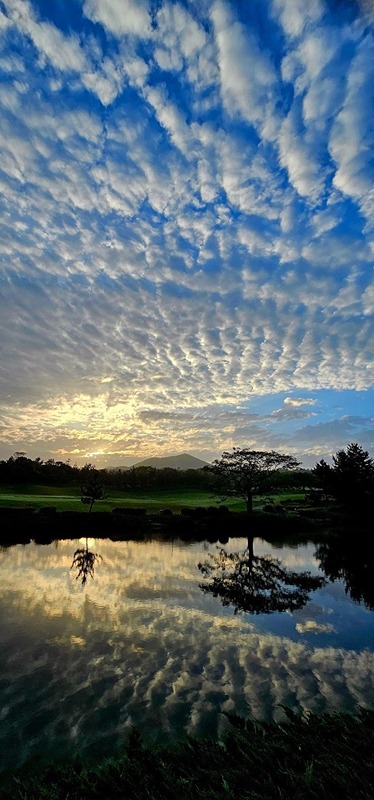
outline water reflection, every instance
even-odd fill
[[[338,539],[331,539],[326,543],[320,544],[316,550],[316,556],[327,578],[333,582],[340,580],[344,581],[346,593],[357,603],[363,602],[368,609],[374,610],[374,547],[371,541],[360,541],[355,538],[348,540],[340,538]]]
[[[78,751],[91,759],[120,751],[133,724],[147,736],[163,740],[185,733],[214,736],[220,734],[224,711],[268,719],[282,717],[282,705],[297,711],[356,710],[358,705],[373,707],[373,615],[365,607],[354,604],[339,581],[321,586],[303,608],[292,612],[235,616],[231,605],[223,607],[220,599],[199,589],[200,574],[196,566],[218,550],[215,544],[171,542],[113,542],[101,539],[99,544],[90,539],[86,542],[59,541],[58,546],[17,546],[0,553],[0,767],[19,765],[30,758],[66,758]],[[313,544],[275,550],[267,543],[256,539],[254,547],[257,558],[281,556],[283,569],[319,574]],[[87,579],[84,592],[70,568],[74,550],[97,551],[104,556],[92,580]],[[243,553],[243,540],[235,539],[225,545],[226,552]]]
[[[76,569],[77,573],[76,580],[80,579],[83,586],[86,584],[88,575],[92,578],[94,577],[94,572],[95,564],[98,559],[102,559],[102,556],[88,549],[88,538],[85,539],[85,548],[79,548],[74,553],[71,570]]]
[[[229,552],[222,547],[218,553],[209,553],[210,559],[198,564],[198,568],[209,581],[199,585],[204,593],[210,593],[215,597],[219,597],[224,606],[232,605],[235,613],[242,611],[254,614],[268,614],[276,612],[294,611],[305,606],[309,599],[310,593],[322,587],[325,582],[323,578],[311,575],[308,571],[299,572],[293,571],[284,566],[280,560],[267,555],[262,557],[254,555],[253,538],[248,538],[247,548],[242,552]]]

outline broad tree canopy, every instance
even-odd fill
[[[250,539],[245,553],[229,552],[221,548],[217,554],[210,554],[210,560],[198,565],[201,572],[208,580],[199,586],[204,593],[210,593],[219,598],[224,606],[233,606],[235,613],[242,611],[258,614],[270,613],[282,611],[294,611],[305,606],[309,599],[309,593],[324,585],[325,580],[308,572],[296,572],[288,569],[282,565],[281,561],[270,556],[258,557],[253,554],[253,539]]]
[[[220,458],[212,463],[208,468],[216,477],[215,491],[223,496],[235,496],[245,499],[248,513],[252,512],[253,495],[263,493],[271,489],[271,476],[280,470],[293,470],[299,466],[299,462],[291,456],[273,451],[254,451],[246,448],[242,449],[234,447],[232,452],[224,452]]]

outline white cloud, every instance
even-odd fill
[[[372,185],[371,161],[374,150],[374,136],[368,108],[371,101],[374,76],[374,39],[370,32],[361,43],[353,60],[347,78],[347,90],[343,106],[335,121],[331,133],[329,144],[330,153],[336,164],[336,171],[334,177],[334,184],[341,192],[359,202],[362,211],[371,221],[374,199],[374,191]]]
[[[274,115],[273,100],[273,93],[276,77],[274,66],[265,51],[260,49],[258,42],[254,34],[250,32],[233,16],[230,6],[222,0],[216,0],[212,6],[211,16],[214,24],[218,53],[222,100],[225,108],[231,116],[238,115],[257,128],[262,129],[267,121],[267,115]]]
[[[274,15],[280,22],[286,35],[292,38],[296,38],[301,36],[306,28],[320,21],[323,16],[325,10],[324,3],[320,0],[305,0],[302,4],[297,0],[273,0],[272,7]]]
[[[315,405],[317,401],[315,399],[311,398],[300,398],[286,397],[284,400],[284,404],[290,406],[294,407],[307,406]]]
[[[296,630],[300,633],[311,633],[315,634],[328,633],[326,634],[336,633],[333,623],[320,623],[315,620],[307,620],[303,622],[298,622],[296,625]]]
[[[161,60],[167,58],[171,68],[181,69],[181,58],[191,59],[202,51],[206,43],[206,35],[204,30],[180,3],[173,4],[166,2],[160,8],[157,14],[157,41],[159,48],[156,52],[156,59],[162,68],[169,67]]]
[[[125,76],[124,65],[108,58],[104,58],[101,62],[99,67],[96,71],[88,72],[82,75],[82,82],[85,87],[96,94],[104,106],[110,105],[117,96],[122,92],[125,82]]]
[[[103,447],[118,452],[125,418],[129,433],[126,445],[147,454],[150,439],[140,413],[155,410],[167,416],[152,427],[153,447],[219,449],[240,442],[276,449],[288,419],[296,431],[296,418],[315,413],[311,404],[295,405],[303,392],[310,399],[319,388],[367,390],[372,384],[371,269],[374,249],[371,239],[371,136],[369,106],[373,40],[361,21],[338,30],[307,3],[295,16],[291,55],[283,63],[283,82],[278,68],[291,43],[266,25],[266,6],[262,18],[270,45],[266,51],[255,18],[246,24],[233,14],[236,6],[218,2],[197,7],[160,3],[147,42],[117,29],[120,39],[100,45],[100,31],[83,19],[84,33],[64,33],[50,22],[38,21],[31,3],[6,0],[12,20],[3,42],[2,62],[6,80],[1,85],[0,249],[4,298],[1,323],[7,448],[15,435],[38,442],[58,440],[60,449]],[[291,397],[295,404],[276,402],[262,419],[219,415],[219,403],[235,408],[255,393],[281,393]],[[89,14],[110,29],[125,5],[91,2]],[[148,25],[147,6],[138,5],[139,16],[130,23],[144,33]],[[186,412],[190,420],[171,432],[169,414]],[[276,3],[286,16],[290,27],[292,4]],[[324,49],[316,40],[317,23]],[[37,43],[38,63],[30,39]]]
[[[0,31],[2,32],[6,30],[11,24],[9,17],[4,14],[0,9]]]
[[[84,0],[83,9],[85,15],[94,22],[101,24],[116,37],[127,35],[131,35],[142,38],[146,38],[150,36],[151,31],[150,24],[150,19],[147,0]]]
[[[82,49],[77,35],[65,36],[60,30],[50,23],[37,20],[29,0],[5,0],[5,6],[8,12],[10,20],[15,24],[23,34],[31,38],[39,53],[40,59],[49,61],[57,69],[62,71],[77,72],[82,72],[87,65],[86,55]]]
[[[169,100],[162,89],[150,87],[146,87],[145,92],[146,98],[155,111],[157,119],[160,124],[168,133],[173,144],[188,158],[192,156],[191,149],[193,142],[192,135],[184,117],[176,105]]]
[[[325,177],[318,150],[314,137],[310,140],[307,132],[303,131],[300,116],[300,109],[294,104],[286,119],[282,123],[278,138],[280,164],[287,170],[290,183],[294,186],[299,195],[317,203],[323,191],[325,184]]]

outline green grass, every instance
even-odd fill
[[[220,505],[221,501],[206,491],[181,491],[165,491],[131,493],[127,492],[110,491],[106,499],[95,503],[94,510],[109,511],[116,507],[144,507],[150,512],[168,508],[178,513],[184,507],[198,507],[216,505]],[[59,510],[77,510],[87,514],[87,507],[81,503],[79,487],[61,487],[24,486],[7,488],[0,486],[0,507],[11,506],[22,508],[29,506],[37,508],[48,506],[55,506]],[[226,504],[230,509],[240,511],[245,509],[244,503],[232,497]]]
[[[179,512],[184,507],[198,507],[217,506],[223,504],[220,499],[212,496],[210,492],[201,490],[164,490],[132,493],[128,492],[109,490],[107,499],[95,503],[94,510],[109,511],[116,507],[132,508],[139,507],[144,507],[150,512],[156,512],[164,508],[169,508],[175,512]],[[80,488],[76,486],[65,487],[24,485],[17,487],[0,487],[0,507],[11,506],[21,508],[30,506],[37,508],[48,506],[54,506],[59,510],[73,510],[87,512],[87,507],[81,503],[80,494]],[[245,511],[245,502],[236,498],[230,498],[223,502],[231,511]],[[297,501],[303,499],[303,494],[289,493],[274,495],[275,502],[281,503],[288,499]],[[254,500],[254,508],[264,505],[265,498],[259,497]]]
[[[342,714],[297,716],[287,711],[288,721],[282,724],[246,721],[233,716],[230,729],[224,740],[220,742],[190,738],[180,744],[172,746],[145,746],[134,731],[121,757],[90,765],[78,760],[70,764],[29,768],[17,775],[4,775],[0,788],[0,800],[93,800],[105,798],[116,800],[211,800],[337,800],[372,800],[374,796],[373,758],[374,746],[374,711],[362,711],[356,716]]]

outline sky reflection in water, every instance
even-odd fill
[[[137,725],[146,735],[166,738],[175,732],[217,735],[223,727],[225,710],[268,719],[282,717],[281,704],[296,710],[351,710],[374,705],[373,668],[374,615],[362,604],[353,603],[339,581],[314,592],[308,605],[292,614],[234,615],[233,610],[199,588],[202,577],[197,567],[217,545],[150,542],[144,543],[89,540],[89,548],[103,557],[96,562],[94,580],[89,576],[84,587],[70,568],[75,550],[86,546],[84,541],[60,541],[48,546],[27,545],[9,548],[0,552],[0,643],[1,705],[0,750],[2,767],[15,766],[32,757],[65,757],[78,750],[92,757],[109,754],[121,748],[130,725]],[[287,568],[320,574],[313,544],[279,549],[255,539],[255,554],[277,556]],[[228,548],[234,551],[245,550],[245,540],[230,540]]]

